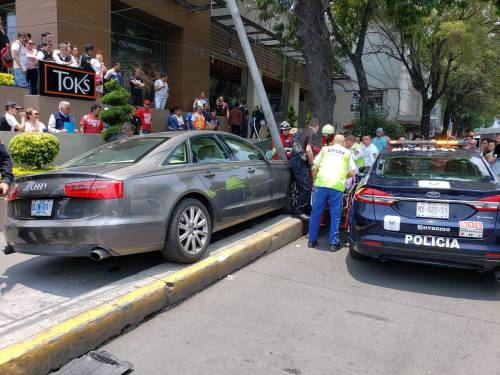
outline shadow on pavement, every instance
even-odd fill
[[[370,259],[355,260],[347,254],[346,263],[348,271],[353,278],[364,283],[386,288],[431,295],[474,300],[500,301],[500,283],[496,282],[491,273],[481,273],[471,270],[456,269],[392,261],[382,262]]]
[[[88,258],[75,258],[36,256],[12,265],[5,269],[4,273],[0,275],[0,296],[4,295],[18,285],[41,291],[52,295],[69,298],[74,298],[143,271],[160,264],[168,264],[159,252],[109,258],[101,262],[95,262]],[[231,236],[262,223],[277,216],[275,212],[216,233],[212,237],[211,246],[224,246]],[[173,269],[180,265],[171,263]],[[19,255],[14,253],[8,257]]]

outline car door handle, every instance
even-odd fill
[[[203,174],[203,177],[210,178],[216,177],[215,176],[215,172],[211,171],[212,172],[207,172]]]
[[[252,174],[256,172],[256,169],[251,167],[250,167],[246,170],[248,170],[248,172]]]

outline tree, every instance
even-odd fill
[[[335,103],[335,96],[333,88],[333,79],[336,63],[332,50],[330,39],[330,34],[328,30],[325,15],[331,3],[326,0],[300,0],[296,1],[288,0],[252,0],[259,10],[261,19],[265,21],[271,21],[275,22],[274,30],[283,45],[300,48],[305,60],[307,73],[311,86],[317,116],[323,124],[333,123],[333,107]]]
[[[360,115],[364,116],[369,107],[369,88],[362,59],[364,52],[367,32],[376,8],[376,0],[338,0],[334,1],[300,0],[295,2],[288,0],[255,0],[261,17],[265,21],[270,20],[274,21],[274,31],[283,46],[292,46],[301,50],[306,60],[306,67],[312,88],[314,100],[318,116],[323,123],[333,123],[333,113],[332,109],[335,103],[335,96],[333,90],[332,79],[334,71],[343,71],[343,67],[336,58],[340,57],[350,62],[354,68],[358,82],[360,98]]]
[[[123,124],[130,120],[130,114],[134,111],[134,107],[127,103],[129,102],[130,95],[119,83],[115,78],[105,84],[107,94],[102,97],[102,103],[111,106],[100,113],[100,119],[110,126],[101,134],[105,142],[112,136],[120,132]]]
[[[380,2],[380,10],[377,22],[383,37],[388,42],[378,46],[379,51],[402,62],[408,72],[414,88],[420,93],[422,100],[421,133],[428,137],[430,132],[430,113],[440,98],[444,95],[453,76],[467,57],[468,48],[477,41],[474,37],[478,35],[476,28],[491,25],[494,12],[492,3],[475,0],[433,0],[427,1],[388,0]],[[483,34],[484,39],[488,34]]]
[[[500,57],[499,39],[497,34],[490,34],[482,42],[471,46],[471,57],[464,62],[450,79],[447,89],[443,96],[442,101],[444,107],[443,126],[443,135],[447,134],[450,119],[455,125],[454,130],[456,131],[490,125],[500,113],[500,70],[497,65]]]
[[[363,63],[363,58],[367,33],[376,8],[376,0],[337,0],[332,1],[327,13],[330,23],[329,27],[334,40],[340,48],[340,55],[345,57],[352,64],[356,74],[359,90],[359,107],[360,117],[364,117],[367,113],[369,109],[369,87]]]

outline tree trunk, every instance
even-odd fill
[[[431,112],[434,107],[436,103],[436,100],[434,100],[427,98],[427,94],[425,93],[421,93],[423,101],[423,105],[421,117],[421,135],[425,137],[425,139],[429,139],[430,133],[430,120]]]
[[[299,41],[300,47],[306,61],[306,68],[308,77],[311,85],[314,103],[317,116],[322,124],[333,123],[333,110],[335,103],[335,96],[333,88],[333,72],[334,60],[329,35],[326,27],[324,15],[329,2],[317,0],[299,0],[295,8],[295,12],[297,16],[297,37]]]
[[[442,135],[445,136],[446,136],[449,128],[449,124],[451,119],[451,115],[452,113],[451,109],[449,105],[447,105],[443,115],[443,128]]]
[[[358,82],[360,99],[359,97],[359,106],[360,118],[364,118],[367,114],[369,110],[369,87],[361,57],[359,59],[353,60],[352,63],[355,70]]]

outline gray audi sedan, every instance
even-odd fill
[[[121,140],[100,147],[70,161],[57,171],[17,179],[8,197],[8,221],[5,232],[7,245],[4,251],[40,255],[92,257],[95,261],[105,258],[160,250],[168,260],[180,262],[193,262],[201,258],[207,249],[212,233],[273,211],[283,209],[292,204],[289,192],[291,176],[286,161],[269,161],[260,149],[240,138],[223,132],[199,131],[158,133]]]

